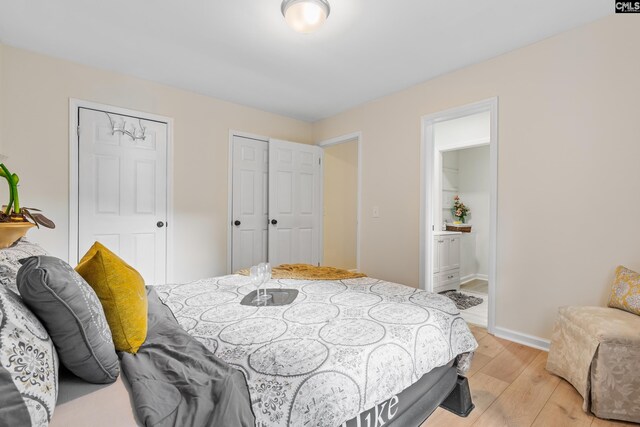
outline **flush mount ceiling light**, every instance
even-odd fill
[[[289,26],[298,32],[305,33],[313,32],[323,25],[330,12],[330,6],[327,0],[283,0],[281,10],[284,17]]]

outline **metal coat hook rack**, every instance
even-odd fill
[[[109,119],[111,126],[112,135],[115,135],[117,133],[121,133],[124,135],[128,135],[133,141],[146,139],[146,127],[142,126],[141,119],[138,119],[139,123],[139,129],[132,125],[132,130],[126,130],[126,122],[123,117],[120,125],[117,125],[109,113],[105,113]]]

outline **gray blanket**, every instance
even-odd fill
[[[136,355],[121,352],[122,369],[130,383],[136,413],[145,426],[255,426],[255,420],[251,407],[246,381],[242,373],[217,358],[203,345],[182,329],[169,309],[159,300],[155,290],[148,289],[149,310],[147,339]]]

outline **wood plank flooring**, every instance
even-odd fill
[[[582,411],[582,398],[568,382],[545,371],[548,353],[492,336],[485,329],[471,325],[471,329],[479,344],[468,376],[474,402],[476,407],[467,418],[459,417],[439,407],[421,427],[452,427],[463,426],[496,427],[502,426],[515,427],[592,427],[639,426],[636,424],[599,419]]]
[[[471,291],[472,292],[488,294],[488,280],[475,279],[461,285],[461,290]]]

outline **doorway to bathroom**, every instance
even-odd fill
[[[459,245],[455,248],[449,248],[449,252],[456,249],[459,253],[452,256],[458,259],[455,282],[447,282],[449,286],[440,282],[434,284],[434,292],[441,292],[454,299],[463,316],[468,322],[483,326],[487,326],[488,314],[489,216],[490,202],[490,189],[489,180],[490,151],[488,143],[482,145],[440,152],[442,157],[442,176],[440,188],[440,197],[435,203],[440,202],[442,225],[441,230],[436,229],[434,241],[436,245],[447,237],[451,240],[459,239]],[[442,124],[464,126],[472,123],[451,121]],[[480,124],[484,121],[488,122],[489,116],[478,116],[475,124]],[[440,272],[439,277],[452,275],[451,272]],[[436,148],[440,135],[436,125]],[[468,120],[477,118],[470,115]]]
[[[435,114],[423,118],[422,194],[421,213],[421,288],[445,295],[454,301],[467,322],[486,327],[492,333],[495,319],[497,196],[497,98]]]

